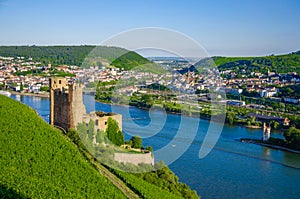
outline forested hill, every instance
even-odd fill
[[[0,56],[7,57],[17,57],[32,58],[33,61],[40,62],[45,65],[50,63],[54,66],[61,65],[74,65],[81,66],[84,60],[88,57],[89,61],[94,60],[107,62],[113,66],[129,70],[136,66],[151,63],[150,61],[138,54],[132,51],[117,47],[97,46],[85,45],[80,46],[0,46]],[[101,65],[101,62],[96,64]]]
[[[267,73],[269,69],[269,71],[279,73],[298,72],[296,73],[300,74],[300,51],[299,51],[288,54],[282,55],[273,55],[261,57],[212,57],[212,60],[208,58],[201,60],[194,65],[197,67],[209,67],[213,66],[213,59],[215,65],[217,66],[220,71],[228,70],[232,70],[238,73],[244,69],[246,73],[249,72],[256,72]]]

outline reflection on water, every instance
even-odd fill
[[[266,147],[262,147],[263,151],[264,154],[268,156],[270,156],[271,152],[271,149]]]
[[[180,158],[169,166],[179,177],[182,182],[186,183],[194,189],[204,198],[298,198],[300,194],[300,155],[269,148],[258,145],[247,143],[243,143],[235,140],[243,137],[261,139],[261,129],[249,129],[238,126],[233,126],[225,125],[220,138],[217,144],[209,155],[203,159],[198,159],[198,154],[208,127],[209,122],[205,120],[200,120],[198,132],[190,147]],[[171,148],[170,153],[178,147],[185,143],[190,141],[191,138],[188,129],[185,134],[173,140],[178,129],[181,120],[180,116],[167,114],[166,122],[161,130],[152,136],[144,139],[143,146],[153,146],[154,150],[160,149],[172,141],[175,141]],[[125,139],[130,139],[130,136],[140,131],[138,125],[145,126],[149,125],[150,121],[149,112],[131,107],[129,116],[123,117],[123,129],[125,133]],[[50,119],[45,116],[49,115],[49,99],[45,98],[38,98],[30,96],[20,96],[12,95],[11,97],[31,106],[47,121]],[[99,103],[94,101],[93,96],[84,95],[84,102],[88,112],[96,110],[100,110],[108,112],[112,110],[110,105]],[[118,106],[114,106],[113,110],[118,113],[124,113],[126,107]],[[281,132],[276,132],[271,135],[274,137],[282,137]],[[185,118],[192,123],[195,118]],[[150,125],[147,131],[152,132]],[[152,128],[156,128],[154,123]]]

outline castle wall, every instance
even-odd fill
[[[70,101],[68,93],[62,93],[59,91],[55,91],[54,94],[54,99],[55,103],[54,108],[54,125],[64,128],[66,130],[68,130],[70,128],[72,128],[71,119],[71,110]]]
[[[72,99],[71,104],[73,116],[74,125],[76,128],[77,124],[82,123],[83,119],[83,115],[86,114],[86,110],[84,104],[83,105],[82,93],[82,89],[81,85],[76,84],[74,85],[73,85],[72,89],[68,89],[71,90],[68,92],[72,91],[74,97]]]
[[[114,156],[114,160],[120,162],[127,163],[131,163],[135,165],[137,165],[141,163],[149,164],[154,165],[154,156],[153,158],[152,153],[139,154],[121,153],[115,153]]]
[[[100,117],[98,116],[94,113],[89,113],[91,114],[85,114],[82,121],[86,123],[89,123],[90,119],[91,120],[95,121],[95,125],[94,127],[95,131],[106,131],[106,130],[108,126],[107,121],[109,117],[110,117],[115,120],[118,124],[120,131],[122,131],[122,115],[118,114],[113,115],[109,116],[104,116]]]
[[[107,127],[107,121],[109,117],[110,117],[115,120],[118,124],[120,131],[122,131],[122,115],[118,114],[110,116],[97,117],[96,119],[98,120],[98,125],[99,126],[95,127],[101,131],[106,131]]]
[[[55,112],[54,107],[55,109],[54,95],[55,91],[59,91],[58,90],[62,91],[62,90],[67,88],[67,83],[65,78],[59,77],[53,77],[49,79],[50,91],[50,124],[53,125],[54,125],[54,118]]]

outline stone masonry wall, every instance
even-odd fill
[[[83,121],[83,117],[86,113],[86,111],[85,107],[83,103],[82,94],[82,89],[81,85],[77,84],[74,84],[72,88],[69,88],[69,93],[72,92],[73,96],[71,103],[72,110],[73,116],[74,125],[75,127],[80,123]]]
[[[71,126],[71,120],[70,122],[71,114],[71,110],[68,93],[62,93],[59,91],[55,91],[54,94],[54,103],[55,101],[54,108],[54,125],[64,128],[66,130],[68,130]]]
[[[114,156],[114,160],[120,162],[127,163],[131,163],[135,165],[137,165],[141,163],[149,164],[154,165],[154,158],[152,157],[152,153],[139,154],[123,153],[115,153]]]

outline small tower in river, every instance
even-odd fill
[[[270,124],[268,127],[266,124],[266,122],[264,122],[263,125],[263,135],[262,140],[264,141],[268,141],[270,137],[271,128]]]

